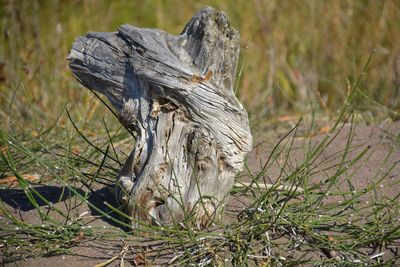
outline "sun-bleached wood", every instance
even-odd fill
[[[107,33],[100,32],[90,33],[76,39],[69,54],[70,68],[81,84],[106,96],[117,111],[122,124],[137,133],[134,148],[117,178],[116,195],[125,212],[133,218],[133,225],[136,220],[147,221],[156,224],[167,224],[179,222],[186,216],[191,216],[198,226],[207,226],[212,220],[220,218],[226,197],[233,185],[235,175],[242,170],[245,156],[252,149],[252,141],[247,114],[233,92],[240,45],[238,32],[230,26],[230,22],[225,14],[208,7],[203,9],[190,20],[180,35],[173,35],[157,29],[145,29],[127,25],[121,26],[117,32]]]

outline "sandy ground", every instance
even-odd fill
[[[394,169],[389,173],[383,181],[379,181],[378,194],[384,197],[392,197],[400,192],[399,183],[395,183],[400,177],[400,153],[399,144],[400,122],[383,124],[374,126],[362,125],[357,126],[353,136],[352,146],[353,148],[348,157],[353,158],[363,149],[367,148],[367,154],[361,161],[354,166],[349,167],[346,174],[350,177],[349,181],[339,181],[337,187],[332,188],[332,192],[347,190],[361,191],[375,181],[376,177],[387,172],[390,166],[394,165]],[[97,240],[83,238],[79,246],[72,247],[70,255],[60,255],[37,258],[29,258],[4,264],[8,266],[92,266],[106,261],[119,253],[124,245],[122,240],[107,241]],[[17,189],[0,190],[0,197],[14,213],[20,215],[27,223],[41,223],[36,210],[29,203],[21,190]],[[300,133],[294,140],[288,162],[283,155],[281,159],[277,159],[273,166],[267,170],[266,181],[273,183],[279,176],[281,168],[286,161],[285,170],[295,169],[302,161],[304,157],[304,145],[309,139],[302,137]],[[339,162],[347,143],[351,125],[346,125],[330,145],[324,151],[314,164],[316,168],[322,170]],[[261,169],[274,146],[282,135],[276,135],[272,137],[266,137],[262,134],[255,134],[255,147],[248,157],[248,165],[251,172],[256,173]],[[37,188],[60,209],[66,209],[72,204],[68,194],[64,194],[61,203],[56,203],[63,189],[57,185]],[[106,199],[111,205],[114,201],[112,192],[106,188],[99,188],[91,197],[91,201],[102,209],[107,210],[103,203]],[[110,220],[96,219],[96,212],[83,204],[75,213],[83,214],[92,219],[91,225],[100,226],[115,227]],[[334,168],[328,168],[324,172],[320,172],[310,178],[310,183],[322,183],[331,174],[337,170]],[[132,266],[134,255],[127,255],[124,266]],[[312,139],[312,145],[323,139],[325,134],[317,134]],[[234,210],[241,204],[232,198],[228,202]],[[340,197],[331,197],[327,201],[339,202]],[[116,260],[108,266],[119,266],[120,261]],[[0,223],[6,223],[5,218],[1,218]],[[54,214],[55,219],[63,219],[55,214]],[[231,214],[228,210],[226,221]],[[243,180],[249,180],[243,176]]]

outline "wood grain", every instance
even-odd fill
[[[233,91],[240,45],[238,32],[230,26],[230,22],[225,14],[208,7],[202,10],[191,19],[181,34],[176,36],[157,29],[145,29],[127,25],[121,26],[116,33],[90,33],[76,39],[68,56],[71,70],[81,84],[106,96],[117,111],[121,123],[137,133],[137,138],[132,152],[117,178],[116,194],[118,200],[124,207],[126,213],[132,216],[134,226],[137,220],[143,220],[156,224],[167,224],[179,222],[187,216],[191,216],[198,226],[207,226],[212,221],[220,217],[226,197],[234,183],[234,176],[242,170],[244,158],[252,147],[252,142],[247,113],[235,96]]]

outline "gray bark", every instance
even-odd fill
[[[106,95],[119,114],[121,123],[137,133],[137,137],[134,148],[117,178],[116,195],[125,212],[133,218],[132,223],[138,220],[146,221],[157,224],[167,224],[179,222],[187,216],[191,216],[198,226],[207,226],[212,221],[220,217],[226,197],[234,183],[234,176],[242,170],[245,155],[253,148],[247,113],[235,96],[233,91],[239,51],[239,33],[232,28],[226,15],[211,8],[205,8],[191,19],[181,34],[176,36],[157,29],[143,29],[128,25],[121,26],[116,33],[89,33],[85,36],[76,38],[68,58],[70,62],[70,68],[82,85]]]

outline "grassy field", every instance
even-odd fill
[[[400,4],[396,1],[309,1],[305,3],[298,1],[166,1],[3,1],[0,5],[1,22],[0,27],[0,62],[2,117],[8,113],[7,105],[18,87],[18,96],[13,106],[26,122],[34,126],[55,118],[63,105],[69,104],[80,110],[76,114],[85,114],[81,108],[91,104],[87,92],[81,89],[71,76],[65,59],[74,38],[89,31],[115,31],[119,25],[127,23],[143,27],[157,27],[176,34],[180,32],[190,17],[204,5],[211,5],[229,14],[233,25],[241,32],[242,52],[241,63],[242,73],[237,88],[239,97],[254,116],[269,116],[281,112],[304,110],[317,95],[325,111],[334,112],[342,106],[348,94],[348,84],[354,82],[371,53],[375,51],[374,59],[366,73],[367,79],[360,84],[360,88],[368,97],[381,104],[399,110],[399,71],[400,36],[398,32],[400,21]]]
[[[0,0],[0,168],[1,194],[21,193],[31,208],[28,220],[10,208],[14,205],[1,198],[0,203],[0,254],[4,263],[32,256],[64,255],[87,241],[100,240],[105,244],[125,240],[108,249],[113,253],[109,258],[123,262],[124,256],[132,264],[151,262],[162,249],[169,252],[171,264],[295,266],[300,263],[337,266],[397,264],[400,237],[398,193],[390,196],[382,195],[381,186],[399,188],[398,170],[400,135],[383,126],[386,140],[379,139],[374,150],[354,142],[357,126],[366,123],[374,125],[398,120],[400,107],[400,1],[226,1],[12,1]],[[239,180],[245,176],[257,184],[270,177],[276,186],[269,190],[237,187],[232,190],[231,197],[247,203],[242,211],[228,210],[232,222],[219,225],[212,231],[192,230],[189,217],[182,225],[161,228],[146,226],[139,232],[121,231],[129,227],[111,204],[92,200],[95,192],[113,184],[119,169],[131,147],[132,139],[111,112],[91,93],[80,85],[71,75],[66,57],[74,39],[90,31],[114,31],[122,24],[159,28],[177,35],[194,13],[207,4],[228,14],[232,24],[241,34],[241,52],[237,84],[237,96],[249,111],[253,133],[257,142],[271,144],[260,153],[259,168],[247,165]],[[371,182],[360,191],[353,186],[354,179],[365,179],[356,173],[375,155],[379,155],[383,165],[371,165]],[[60,196],[54,198],[39,190],[39,186],[61,188]],[[344,128],[348,129],[340,150],[329,150]],[[302,156],[293,164],[291,156],[297,148]],[[82,215],[82,206],[96,215],[89,218]],[[303,187],[306,191],[300,197],[293,188]],[[287,193],[276,190],[279,185],[289,186]],[[102,217],[108,224],[97,224],[92,221]],[[140,246],[146,242],[157,242],[159,246]],[[381,143],[390,147],[379,154]],[[316,140],[312,139],[316,134],[327,134]],[[315,176],[324,177],[323,182],[313,180]]]

